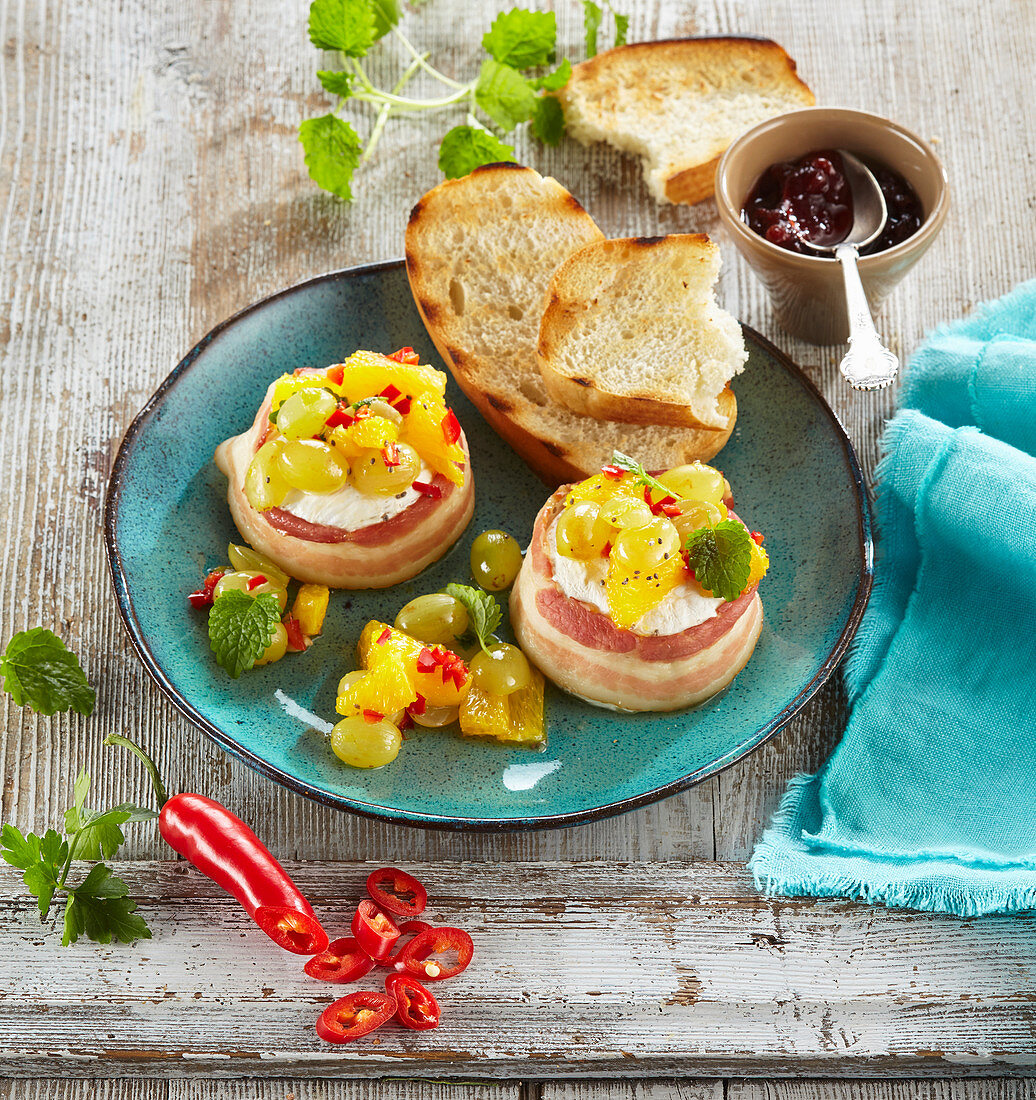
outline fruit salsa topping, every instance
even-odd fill
[[[601,473],[572,486],[553,528],[557,554],[600,570],[601,558],[606,562],[603,583],[610,619],[629,630],[678,586],[693,579],[703,595],[732,601],[764,576],[769,558],[740,522],[728,517],[729,486],[720,472],[697,461],[654,476],[626,455],[616,452]]]
[[[234,679],[244,671],[280,660],[286,652],[304,652],[321,632],[329,600],[329,590],[325,585],[301,584],[290,612],[286,613],[289,578],[280,568],[250,547],[231,543],[227,548],[230,565],[208,572],[201,590],[189,594],[188,601],[197,609],[210,608],[209,631],[210,645],[218,662]]]
[[[331,494],[348,487],[366,496],[393,497],[413,487],[419,493],[441,498],[443,491],[431,483],[436,473],[457,485],[464,484],[465,463],[460,424],[445,402],[446,375],[418,362],[413,349],[402,349],[392,357],[359,350],[344,363],[322,370],[304,368],[278,379],[274,386],[270,414],[270,428],[246,471],[245,494],[251,507],[260,512],[283,505],[289,493]],[[432,472],[430,477],[421,477],[423,470]]]

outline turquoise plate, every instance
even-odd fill
[[[211,460],[218,442],[247,428],[270,380],[299,366],[325,367],[360,347],[387,351],[413,344],[424,361],[442,365],[413,305],[401,261],[331,273],[280,292],[225,321],[193,348],[134,420],[116,458],[105,510],[106,548],[119,607],[143,665],[180,711],[220,746],[289,788],[333,806],[395,822],[465,829],[541,828],[579,823],[632,809],[700,782],[756,748],[796,714],[835,670],[860,620],[872,582],[872,541],[863,480],[852,446],[830,409],[800,370],[756,333],[745,329],[751,358],[738,382],[739,426],[719,460],[735,491],[739,515],[766,534],[772,565],[761,591],[767,621],[753,658],[726,693],[695,711],[624,716],[590,706],[547,687],[547,749],[538,751],[466,739],[454,732],[420,731],[410,735],[395,763],[378,771],[353,770],[337,762],[320,727],[333,720],[337,681],[353,667],[355,642],[368,619],[392,620],[402,603],[454,580],[468,581],[468,553],[475,533],[504,526],[525,545],[547,491],[453,385],[448,396],[467,433],[476,481],[476,515],[469,529],[444,558],[412,581],[390,590],[334,593],[323,636],[311,650],[232,680],[217,666],[208,647],[205,617],[185,601],[208,569],[226,561],[227,541],[239,539],[226,506],[226,482]]]

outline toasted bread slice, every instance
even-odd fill
[[[557,182],[513,163],[483,166],[467,177],[446,181],[427,193],[413,209],[406,233],[406,266],[412,292],[428,331],[459,385],[488,422],[548,484],[555,484],[587,477],[609,461],[615,448],[635,457],[651,469],[665,469],[696,459],[708,460],[724,446],[730,431],[632,425],[596,420],[573,412],[549,398],[538,366],[536,349],[545,293],[553,272],[566,257],[588,243],[604,239],[602,233],[576,199]]]
[[[713,194],[715,169],[721,155],[737,135],[768,118],[814,104],[814,95],[796,74],[795,62],[773,41],[754,38],[697,38],[640,43],[611,49],[574,66],[569,82],[557,93],[564,110],[567,132],[583,144],[600,141],[642,157],[646,183],[657,202],[696,203]]]
[[[569,256],[554,273],[549,286],[538,341],[539,366],[549,395],[575,412],[599,418],[634,423],[671,424],[697,428],[726,429],[730,414],[729,381],[748,361],[744,338],[738,321],[717,305],[713,289],[720,268],[720,249],[704,234],[682,234],[662,237],[610,240],[591,243]]]

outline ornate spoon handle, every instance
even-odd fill
[[[872,390],[886,387],[894,381],[899,367],[898,358],[883,345],[874,325],[857,267],[858,253],[855,245],[844,244],[837,247],[835,254],[842,267],[850,327],[849,350],[840,363],[840,371],[852,387],[861,390]]]

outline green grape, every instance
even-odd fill
[[[264,593],[271,592],[277,596],[281,611],[285,609],[287,598],[286,589],[271,579],[266,579],[250,588],[249,586],[255,579],[266,575],[254,570],[227,572],[217,583],[213,591],[213,599],[217,599],[226,592],[232,590],[238,590],[254,597]]]
[[[513,583],[521,567],[522,561],[522,551],[515,538],[500,530],[488,530],[477,536],[471,548],[470,565],[472,576],[483,589],[493,592],[502,591]]]
[[[288,639],[286,629],[282,623],[278,623],[270,644],[262,655],[255,663],[254,667],[258,667],[273,663],[281,659],[287,650]]]
[[[268,441],[261,446],[252,459],[246,471],[244,489],[249,505],[259,513],[280,505],[291,488],[280,473],[276,459],[284,445],[284,440],[277,438]]]
[[[400,412],[386,401],[378,399],[370,402],[368,406],[371,416],[377,416],[388,420],[398,426],[402,423],[403,417]]]
[[[639,528],[621,530],[616,537],[610,556],[628,573],[639,571],[645,574],[654,571],[666,560],[680,551],[680,537],[673,523],[663,517],[656,517],[651,523]]]
[[[334,412],[337,406],[337,401],[328,390],[321,388],[309,388],[299,390],[289,396],[280,407],[276,415],[276,428],[287,440],[307,439],[317,435],[324,429],[327,418]]]
[[[592,501],[585,500],[576,502],[564,509],[558,519],[555,531],[555,540],[558,553],[563,556],[579,560],[587,560],[600,557],[613,532],[611,526],[600,517],[600,505]]]
[[[459,715],[459,706],[427,706],[422,714],[410,713],[414,723],[426,728],[441,728],[456,721]]]
[[[695,462],[670,469],[658,478],[672,493],[678,499],[691,499],[705,501],[718,506],[730,490],[722,474],[713,468],[700,462]]]
[[[600,507],[600,515],[602,520],[614,527],[622,529],[634,529],[642,527],[650,523],[654,517],[649,506],[644,500],[632,498],[624,495],[616,495]]]
[[[417,597],[402,607],[395,618],[394,627],[428,645],[442,644],[449,646],[468,630],[468,614],[464,605],[453,597],[443,593],[435,593]]]
[[[364,448],[352,464],[353,483],[358,490],[366,495],[391,496],[407,490],[418,475],[421,468],[421,461],[415,449],[406,443],[395,443],[397,461],[395,465],[387,464],[382,450]]]
[[[263,574],[272,581],[276,582],[280,586],[286,588],[290,580],[289,575],[271,561],[249,546],[230,543],[228,547],[228,556],[231,564],[235,570],[255,571]]]
[[[358,670],[347,673],[340,679],[337,691],[337,695],[345,694],[356,682],[368,674],[362,670]]]
[[[334,727],[331,734],[331,745],[336,756],[346,764],[358,768],[376,768],[384,766],[396,758],[400,750],[402,738],[399,728],[387,719],[371,722],[361,716],[352,716],[341,719]]]
[[[286,442],[277,457],[277,468],[285,482],[294,489],[314,493],[330,493],[340,488],[346,483],[349,473],[349,466],[343,458],[324,442],[310,439],[299,439]]]
[[[496,695],[508,695],[527,686],[531,680],[531,671],[528,661],[522,651],[516,647],[505,643],[500,643],[490,646],[488,651],[479,652],[469,664],[473,684],[486,692]]]
[[[706,526],[713,526],[726,517],[726,510],[706,501],[696,500],[682,502],[680,513],[671,519],[678,532],[682,543],[686,540],[693,530]]]

